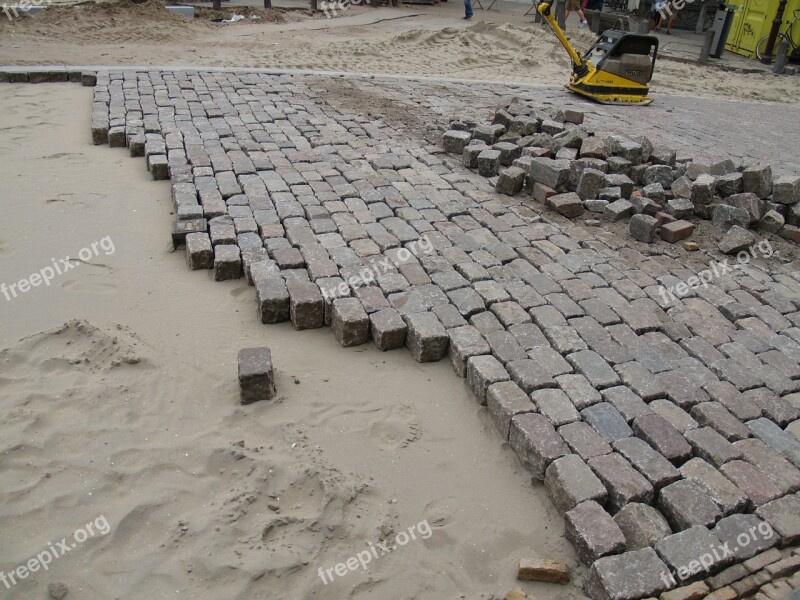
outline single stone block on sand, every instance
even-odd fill
[[[369,317],[358,299],[354,298],[341,298],[334,301],[332,307],[332,325],[335,337],[343,347],[347,347],[359,345],[365,343],[369,340]]]
[[[241,404],[249,404],[261,400],[269,400],[273,398],[276,392],[271,352],[266,346],[256,348],[246,348],[239,351],[238,358],[238,375],[241,392]]]

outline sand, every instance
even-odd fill
[[[2,594],[9,599],[47,598],[47,585],[60,582],[70,590],[66,600],[374,598],[493,598],[513,588],[517,557],[556,558],[577,566],[574,551],[563,537],[563,522],[540,486],[536,487],[447,363],[417,365],[405,350],[382,354],[372,346],[341,349],[329,329],[295,332],[289,325],[265,326],[258,321],[252,292],[243,281],[214,283],[207,272],[190,271],[168,242],[172,217],[168,183],[151,181],[141,159],[131,159],[125,150],[91,145],[88,128],[92,90],[68,84],[4,85],[0,103],[0,194],[3,217],[0,239],[0,282],[15,282],[100,240],[96,254],[46,285],[33,288],[9,302],[0,296],[0,568],[7,573],[88,523],[107,519],[108,533],[91,537]],[[245,406],[238,405],[235,356],[241,347],[271,346],[277,371],[278,401]],[[424,521],[431,533],[325,586],[317,573]],[[541,599],[580,597],[578,587],[528,583],[524,588]],[[573,581],[579,587],[584,570],[577,567]]]
[[[301,11],[257,11],[261,20],[247,19],[235,24],[210,23],[208,11],[195,20],[169,14],[152,4],[133,8],[81,6],[48,8],[44,14],[9,21],[0,18],[0,64],[137,65],[176,65],[283,68],[459,78],[562,86],[570,74],[569,58],[549,29],[533,23],[533,16],[522,17],[528,6],[521,4],[499,12],[477,11],[473,23],[463,22],[463,4],[451,1],[433,7],[416,5],[399,8],[351,8],[336,18],[312,17]],[[685,62],[686,52],[678,38],[662,36],[662,59],[658,61],[652,84],[653,92],[794,103],[800,101],[800,77],[722,70],[713,64],[703,66]],[[567,30],[578,49],[588,49],[595,36],[577,28],[577,16],[571,15]]]

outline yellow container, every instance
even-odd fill
[[[756,58],[756,44],[769,33],[778,8],[779,0],[726,0],[731,4],[736,5],[736,10],[731,28],[726,43],[726,49],[735,53],[752,58]],[[781,33],[787,31],[787,23],[793,20],[795,10],[800,10],[800,0],[788,0],[783,17],[783,22],[780,29]],[[800,21],[793,26],[792,36],[795,44],[800,44]]]

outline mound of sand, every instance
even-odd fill
[[[548,27],[533,23],[533,18],[503,13],[479,14],[480,21],[468,25],[460,19],[458,7],[452,4],[398,9],[360,7],[342,11],[335,19],[301,12],[234,7],[248,18],[233,24],[212,23],[211,18],[230,18],[234,8],[215,11],[201,7],[195,20],[168,13],[157,0],[134,6],[127,0],[117,0],[107,4],[83,4],[70,7],[50,7],[35,16],[0,22],[0,64],[139,64],[277,68],[461,78],[562,86],[569,78],[572,68],[568,56]],[[771,74],[722,71],[714,66],[669,59],[662,53],[652,83],[653,92],[674,92],[702,96],[794,102],[800,100],[800,77],[776,77]],[[594,42],[594,34],[569,26],[567,32],[576,48],[584,51]]]

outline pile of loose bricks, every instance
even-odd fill
[[[694,217],[709,220],[729,233],[718,244],[724,254],[736,254],[751,247],[756,237],[747,230],[753,228],[800,243],[800,175],[783,175],[774,179],[770,165],[736,165],[730,158],[708,166],[685,159],[678,162],[676,150],[655,144],[645,136],[632,139],[613,134],[597,135],[583,126],[584,113],[573,110],[559,110],[549,115],[525,102],[513,100],[496,111],[492,125],[478,125],[474,122],[458,120],[451,123],[452,129],[443,135],[443,145],[447,152],[460,155],[465,166],[492,180],[498,193],[512,196],[524,191],[546,207],[568,218],[574,218],[589,212],[613,222],[629,218],[629,234],[638,241],[650,243],[660,234],[662,240],[673,243],[690,237],[696,227],[688,220]]]
[[[377,118],[327,103],[313,76],[191,71],[117,71],[83,75],[83,84],[94,85],[93,141],[128,148],[133,156],[144,156],[154,178],[170,178],[176,214],[172,240],[184,246],[190,269],[211,269],[217,281],[243,277],[254,286],[257,312],[264,323],[290,321],[297,330],[331,325],[344,346],[372,341],[383,351],[405,345],[419,362],[448,358],[521,461],[564,514],[566,534],[589,569],[583,587],[594,600],[767,597],[777,598],[800,583],[800,442],[800,283],[796,274],[776,263],[769,272],[747,265],[665,306],[658,288],[696,273],[666,254],[644,254],[622,236],[564,219],[592,206],[611,218],[635,212],[647,217],[656,207],[681,218],[718,203],[715,194],[754,193],[769,211],[789,216],[797,206],[783,202],[786,182],[780,179],[766,192],[769,172],[761,167],[740,172],[723,163],[706,169],[676,162],[674,153],[637,140],[604,139],[581,130],[573,112],[554,120],[512,114],[513,104],[498,113],[500,123],[488,128],[470,126],[445,135],[445,150],[463,155],[466,165],[493,177],[502,165],[496,184]],[[250,349],[240,356],[240,377],[256,391],[242,401],[274,394],[269,352]],[[504,194],[519,192],[523,184],[555,210]],[[748,224],[766,225],[742,202]],[[498,140],[521,129],[515,142]],[[364,269],[375,275],[365,284]],[[421,238],[430,252],[419,252]]]

